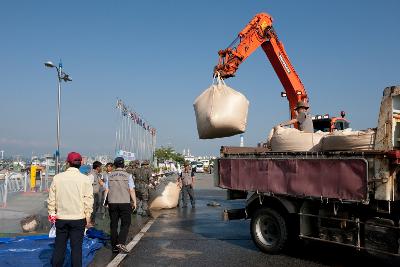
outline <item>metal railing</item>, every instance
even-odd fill
[[[7,200],[10,195],[15,193],[30,192],[43,192],[48,191],[51,181],[46,173],[46,175],[40,174],[39,179],[36,179],[36,184],[34,188],[31,187],[31,180],[29,174],[26,172],[6,172],[4,177],[0,177],[0,207],[7,208]]]
[[[0,179],[0,201],[2,201],[2,207],[6,207],[7,205],[7,199],[10,193],[22,192],[26,191],[27,187],[26,184],[28,179],[27,178],[27,174],[25,173],[9,172],[10,173],[5,173],[4,179]]]

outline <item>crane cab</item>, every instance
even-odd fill
[[[350,127],[350,123],[344,118],[346,113],[342,112],[341,111],[341,117],[331,117],[327,114],[323,115],[317,115],[312,117],[314,129],[314,132],[320,131],[325,132],[332,132],[336,130],[342,130],[346,129]]]

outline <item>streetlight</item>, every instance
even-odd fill
[[[62,65],[61,60],[58,67],[51,62],[52,61],[48,61],[44,63],[45,66],[51,68],[56,68],[57,72],[58,82],[58,93],[57,114],[57,140],[56,161],[56,174],[58,174],[60,169],[60,118],[60,114],[61,94],[61,83],[62,79],[65,82],[72,81],[68,74],[65,73],[62,68]]]

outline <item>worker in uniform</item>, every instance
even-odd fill
[[[138,207],[138,214],[142,216],[151,216],[148,204],[149,196],[149,185],[151,181],[152,175],[152,171],[150,167],[150,163],[148,160],[144,160],[141,165],[141,168],[136,170],[135,175],[135,179],[136,187],[135,187],[137,199]]]
[[[127,172],[133,176],[134,182],[138,174],[137,173],[140,168],[140,161],[138,160],[132,160],[134,161],[130,161],[127,168],[126,169]],[[135,209],[133,213],[136,214],[138,210],[139,209]],[[138,204],[140,203],[138,202],[137,202]]]
[[[110,222],[111,244],[113,252],[129,253],[125,245],[131,222],[131,216],[132,210],[136,209],[136,203],[135,186],[132,175],[127,173],[124,169],[124,159],[121,157],[117,157],[114,161],[115,170],[108,175],[108,179],[105,185],[108,202],[109,213],[110,217]],[[118,223],[121,220],[120,230],[118,234]],[[131,205],[131,199],[133,200]]]
[[[298,123],[299,127],[299,131],[300,130],[307,133],[314,133],[314,130],[311,113],[310,115],[308,111],[309,107],[308,104],[302,101],[298,101],[296,105],[295,111],[297,115],[297,117],[296,118],[279,124],[279,126],[287,126],[292,125],[296,123]]]
[[[135,174],[137,169],[140,168],[140,161],[138,160],[132,160],[134,161],[130,161],[126,169],[127,172],[131,174],[135,177],[137,176]]]
[[[98,161],[94,161],[92,165],[92,169],[88,176],[89,180],[89,181],[92,185],[93,189],[93,196],[94,200],[93,207],[93,211],[91,217],[91,222],[94,226],[95,224],[96,213],[101,205],[102,200],[101,193],[102,195],[102,190],[104,183],[102,179],[101,170],[102,172],[102,163]]]
[[[187,206],[187,195],[189,195],[192,207],[193,209],[195,206],[195,201],[193,188],[195,176],[189,163],[185,162],[183,171],[182,172],[179,178],[179,184],[181,185],[183,206],[181,207],[186,208]]]

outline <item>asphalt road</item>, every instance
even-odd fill
[[[222,221],[222,211],[226,208],[239,207],[243,205],[243,201],[225,201],[225,191],[213,188],[211,175],[199,174],[197,180],[195,194],[197,199],[196,208],[180,208],[161,211],[154,223],[140,241],[133,249],[121,264],[121,266],[212,266],[283,266],[287,267],[298,266],[399,266],[392,261],[378,259],[350,249],[318,243],[299,243],[290,254],[276,255],[268,255],[259,251],[252,242],[249,229],[249,221],[242,220],[226,222]],[[212,201],[217,201],[221,206],[208,206]]]

